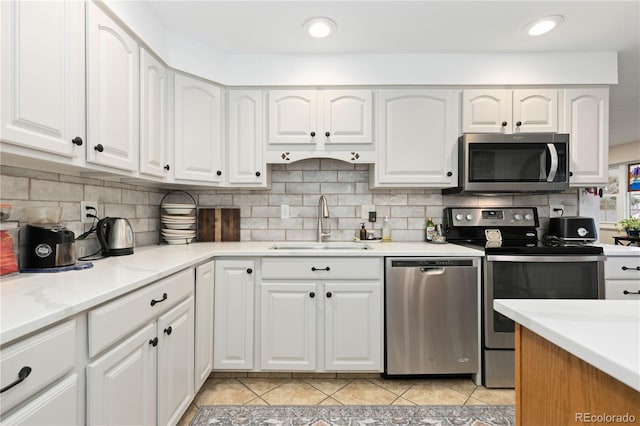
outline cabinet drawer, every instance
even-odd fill
[[[195,276],[193,269],[188,269],[115,300],[99,308],[90,311],[88,316],[89,340],[89,356],[93,357],[109,346],[132,332],[145,322],[151,320],[175,305],[193,293]]]
[[[616,300],[640,300],[640,280],[605,280],[605,299]]]
[[[262,279],[288,279],[329,280],[331,279],[378,280],[382,279],[381,259],[377,258],[345,258],[323,257],[284,257],[280,258],[265,258],[262,262]]]
[[[76,335],[76,320],[75,319],[44,331],[0,350],[0,386],[4,388],[19,380],[19,373],[27,367],[31,369],[28,375],[18,384],[2,392],[0,399],[0,411],[3,413],[66,374],[75,367]]]
[[[640,256],[627,256],[623,257],[608,257],[605,263],[605,279],[619,279],[640,280]]]

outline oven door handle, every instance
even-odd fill
[[[548,143],[547,146],[550,155],[551,161],[548,177],[547,178],[547,182],[554,182],[558,170],[559,164],[557,150],[553,143]]]
[[[557,256],[524,255],[490,255],[486,257],[486,262],[494,262],[492,261],[504,262],[539,263],[547,262],[548,263],[584,262],[603,261],[607,258],[601,255],[587,255],[563,256],[565,255]]]

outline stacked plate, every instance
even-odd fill
[[[163,212],[161,216],[161,220],[162,226],[161,233],[163,240],[170,244],[188,244],[195,238],[196,234],[195,226],[196,222],[196,217],[194,214],[196,208],[195,204],[163,204],[162,207]]]

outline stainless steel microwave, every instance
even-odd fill
[[[541,133],[521,134],[465,134],[458,138],[458,187],[443,190],[443,194],[470,193],[520,193],[537,192],[548,193],[565,191],[569,186],[569,134]]]

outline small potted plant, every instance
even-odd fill
[[[621,220],[617,223],[617,230],[624,230],[628,236],[633,236],[638,237],[640,234],[640,218],[636,218],[632,216],[628,217],[630,218],[625,218]]]

